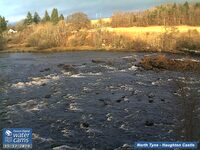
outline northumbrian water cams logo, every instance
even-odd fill
[[[3,148],[8,149],[25,149],[32,148],[32,129],[26,128],[11,128],[7,129],[3,129]]]
[[[6,133],[5,131],[6,136],[10,137],[11,135],[12,137],[12,132],[10,130],[6,130]]]

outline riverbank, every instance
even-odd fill
[[[162,26],[135,27],[119,28],[102,27],[98,28],[83,30],[78,31],[80,32],[73,32],[67,29],[68,28],[63,28],[63,24],[67,25],[63,22],[55,26],[47,23],[43,24],[33,25],[26,28],[22,31],[16,34],[9,34],[4,36],[7,42],[3,52],[53,52],[76,51],[76,50],[83,51],[118,51],[151,52],[161,52],[178,53],[187,52],[191,53],[198,52],[200,48],[200,37],[199,30],[200,32],[200,27],[190,26],[172,26],[168,27]],[[60,31],[60,29],[65,29],[65,31]],[[48,34],[51,30],[52,34]],[[32,34],[26,34],[27,32]]]
[[[17,47],[9,48],[11,47],[5,48],[7,50],[1,50],[0,53],[42,53],[63,52],[80,51],[99,51],[122,52],[152,52],[156,52],[160,53],[162,52],[166,53],[183,54],[184,52],[177,50],[172,52],[168,51],[164,51],[150,50],[141,50],[143,51],[135,50],[122,49],[106,48],[98,48],[87,46],[84,46],[80,47],[56,47],[44,49],[39,49],[36,47]]]

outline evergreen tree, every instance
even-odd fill
[[[35,22],[37,25],[41,20],[41,19],[37,12],[34,13],[33,22]]]
[[[64,17],[62,13],[59,18],[59,20],[64,20]]]
[[[42,20],[43,22],[47,22],[51,20],[47,10],[45,11],[45,15],[43,19]]]
[[[5,18],[5,17],[0,16],[0,34],[3,30],[4,32],[7,28],[7,22]]]
[[[25,25],[29,25],[33,23],[33,18],[31,13],[29,11],[27,15],[27,16],[24,22]]]
[[[188,10],[189,8],[189,3],[186,1],[183,6]]]
[[[53,24],[57,24],[59,21],[58,10],[55,8],[54,8],[51,15],[51,21]]]

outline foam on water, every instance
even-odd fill
[[[134,64],[133,66],[128,69],[128,70],[132,71],[136,71],[138,68],[138,66],[137,68]]]
[[[75,74],[70,76],[72,78],[82,78],[86,77],[81,74]]]
[[[117,70],[115,69],[117,68],[106,65],[100,65],[100,66],[105,68],[109,70]]]
[[[187,60],[195,62],[200,62],[199,60],[195,59],[182,58],[180,59],[175,59],[173,60],[184,61],[189,61]]]
[[[69,110],[74,111],[82,111],[82,109],[78,108],[78,107],[77,103],[73,102],[75,103],[70,103],[69,106]]]
[[[28,100],[28,101],[20,103],[6,107],[10,110],[11,110],[11,112],[15,113],[19,111],[19,108],[22,110],[29,112],[39,111],[45,108],[47,104],[46,102],[42,101],[39,102],[39,103],[35,100]]]
[[[42,142],[53,142],[54,140],[50,138],[44,138],[39,135],[40,134],[33,133],[32,135],[34,140],[38,140]]]
[[[40,86],[44,84],[46,84],[50,82],[59,80],[61,77],[59,75],[55,74],[51,74],[43,77],[34,77],[30,79],[32,80],[25,82],[19,82],[11,85],[12,88],[20,89],[28,87],[36,86]]]

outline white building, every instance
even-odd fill
[[[16,34],[18,32],[12,29],[9,29],[8,32],[10,34]]]

